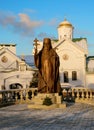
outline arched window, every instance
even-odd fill
[[[76,71],[72,71],[72,80],[77,80],[77,72]]]
[[[64,73],[64,82],[67,82],[65,83],[69,82],[68,76],[68,72],[66,70]]]

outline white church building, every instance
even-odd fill
[[[58,29],[58,39],[52,40],[52,44],[53,48],[56,48],[56,51],[59,56],[60,60],[60,78],[61,86],[64,87],[79,87],[94,88],[94,58],[93,56],[89,56],[88,58],[88,46],[87,39],[85,38],[73,38],[73,30],[74,28],[72,24],[65,19],[64,21],[59,24]],[[42,43],[44,42],[38,41],[39,44],[38,49],[39,51],[42,47]]]
[[[54,47],[56,51],[59,56],[60,62],[60,78],[61,86],[64,87],[78,87],[93,88],[94,90],[94,56],[88,56],[88,46],[87,39],[85,38],[73,38],[73,30],[74,28],[72,24],[66,20],[65,20],[59,24],[58,29],[58,39],[52,39],[52,43],[53,49]],[[14,44],[0,44],[0,90],[7,89],[5,90],[16,88],[28,88],[32,79],[34,71],[31,66],[30,66],[25,62],[24,58],[19,58],[16,54],[16,45]],[[39,45],[38,46],[38,52],[42,47],[43,42],[38,40]]]
[[[32,79],[34,71],[33,71],[31,67],[27,64],[26,63],[23,58],[19,58],[16,54],[16,45],[14,44],[0,44],[0,90],[16,89],[23,88],[28,88],[30,85],[30,83]]]

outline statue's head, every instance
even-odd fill
[[[50,50],[52,47],[51,43],[51,39],[49,38],[44,38],[43,43],[43,49],[48,50]]]

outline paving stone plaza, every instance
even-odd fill
[[[0,108],[0,130],[71,130],[69,129],[76,130],[94,130],[94,106],[86,104],[77,103],[69,105],[67,108],[62,109],[58,108],[51,110],[42,110],[36,109],[38,110],[32,109],[28,109],[26,104],[18,105],[14,105],[2,108]]]

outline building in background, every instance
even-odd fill
[[[56,51],[59,56],[60,60],[60,78],[61,86],[64,87],[81,87],[94,88],[94,57],[92,58],[88,57],[88,46],[87,39],[85,38],[73,38],[73,32],[74,28],[72,24],[65,19],[64,21],[59,24],[58,29],[58,39],[52,39],[52,43],[53,49],[54,47]],[[42,43],[44,42],[38,41],[38,48],[38,52],[42,47]],[[34,54],[34,50],[33,48],[33,52]]]
[[[30,66],[25,62],[24,57],[20,58],[16,55],[16,45],[14,44],[0,44],[0,90],[6,89],[6,90],[10,89],[14,89],[25,88],[29,87],[31,81],[33,76],[34,71],[33,71],[31,66]]]

